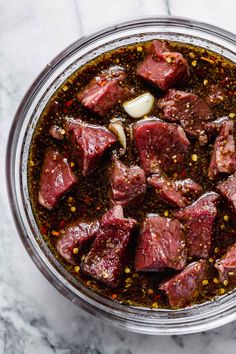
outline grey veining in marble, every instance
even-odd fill
[[[236,33],[236,24],[235,20],[236,0],[118,0],[113,2],[109,0],[0,0],[0,354],[159,354],[189,354],[236,354],[236,322],[208,332],[185,336],[155,337],[131,333],[113,328],[80,310],[58,293],[40,273],[27,254],[19,238],[11,216],[6,193],[4,159],[8,132],[15,112],[26,90],[36,76],[55,55],[79,37],[104,26],[131,18],[149,15],[167,15],[186,16],[218,25]]]

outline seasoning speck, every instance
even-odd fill
[[[196,162],[198,160],[198,156],[195,154],[194,153],[191,157],[192,161]]]
[[[219,290],[219,294],[222,295],[225,293],[225,289],[224,288],[220,288]]]
[[[153,303],[152,303],[151,307],[154,308],[158,308],[158,304],[159,303],[155,302]]]
[[[209,283],[209,281],[207,280],[203,280],[202,283],[204,286],[208,285]]]
[[[193,59],[194,57],[195,59],[195,54],[193,52],[189,52],[189,57]]]
[[[77,247],[73,249],[73,254],[78,254],[79,250]]]
[[[53,236],[59,236],[61,234],[57,231],[53,230],[52,233]]]
[[[227,286],[228,284],[228,280],[224,280],[223,282],[224,286]]]
[[[143,50],[144,49],[140,46],[137,47],[137,52],[142,52]]]
[[[77,274],[80,270],[80,265],[79,267],[78,265],[74,267],[74,270]]]
[[[130,268],[128,267],[125,268],[125,273],[128,274],[131,272]]]

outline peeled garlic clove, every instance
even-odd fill
[[[127,101],[123,103],[123,107],[127,114],[133,118],[140,118],[149,113],[153,107],[155,99],[149,92],[147,92],[131,100]]]
[[[120,143],[124,149],[125,151],[127,146],[126,139],[126,137],[123,126],[122,125],[120,122],[113,122],[115,123],[110,123],[109,127],[108,127],[111,132],[117,137]]]

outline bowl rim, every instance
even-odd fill
[[[15,206],[17,202],[14,192],[14,185],[15,183],[12,171],[14,169],[13,162],[15,150],[13,144],[14,138],[20,129],[19,124],[19,119],[30,104],[30,97],[32,97],[32,92],[36,92],[38,87],[45,82],[57,65],[66,60],[68,54],[71,55],[89,42],[94,42],[102,36],[106,36],[112,32],[118,32],[128,26],[131,28],[140,28],[146,24],[155,24],[171,26],[177,26],[185,28],[187,26],[216,35],[236,46],[236,36],[230,32],[213,25],[181,17],[175,17],[162,16],[158,17],[145,17],[122,22],[116,25],[112,25],[82,37],[74,42],[62,51],[53,59],[46,66],[37,77],[27,91],[21,102],[13,120],[9,134],[6,152],[6,176],[8,196],[14,221],[22,241],[29,255],[43,275],[65,296],[73,302],[75,302],[88,312],[95,314],[99,317],[104,319],[111,324],[119,327],[142,333],[151,334],[176,334],[193,333],[199,331],[207,330],[224,324],[236,319],[236,304],[225,312],[215,315],[213,319],[205,321],[202,318],[200,323],[196,324],[191,324],[186,327],[186,323],[182,323],[177,329],[174,322],[169,328],[163,327],[153,329],[153,325],[146,323],[141,327],[139,319],[133,319],[130,323],[129,319],[124,319],[118,311],[114,311],[108,315],[107,310],[101,308],[99,310],[96,305],[96,298],[94,302],[88,302],[81,298],[80,301],[76,301],[71,287],[67,286],[66,292],[63,288],[64,285],[58,284],[60,280],[42,260],[39,254],[35,254],[35,250],[29,238],[24,233],[18,211]],[[235,312],[229,312],[234,307]]]

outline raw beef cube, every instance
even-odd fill
[[[192,93],[171,89],[167,93],[163,98],[159,99],[158,103],[158,107],[163,110],[164,119],[173,122],[179,122],[183,128],[189,135],[194,137],[196,136],[198,137],[204,133],[205,129],[205,125],[208,120],[212,118],[212,113],[210,108],[204,100],[198,96]]]
[[[131,236],[131,232],[134,228],[137,220],[124,218],[123,209],[119,204],[108,211],[102,218],[101,223],[101,227],[95,239],[87,256],[82,264],[82,270],[87,274],[111,287],[117,287],[120,281],[122,275],[124,259],[129,241]]]
[[[162,170],[165,171],[177,165],[183,165],[190,143],[185,134],[184,130],[176,124],[163,122],[162,120],[153,117],[153,118],[142,119],[133,126],[135,143],[139,154],[142,167],[147,174],[154,173],[158,173]]]
[[[41,171],[39,189],[39,196],[38,200],[41,205],[48,209],[54,208],[63,195],[74,186],[77,182],[76,177],[69,165],[67,159],[62,156],[57,150],[48,150],[45,156],[43,166]]]
[[[208,175],[210,179],[214,179],[219,173],[227,173],[232,174],[236,169],[236,161],[235,144],[233,134],[234,127],[234,123],[232,120],[228,120],[221,126],[219,134],[216,139],[213,150]]]
[[[97,76],[88,84],[86,88],[81,91],[77,96],[80,102],[87,108],[91,110],[95,113],[103,116],[120,100],[125,99],[129,92],[128,88],[124,87],[123,83],[126,77],[125,73],[122,68],[117,67],[113,67]]]
[[[189,76],[189,70],[188,63],[180,53],[176,52],[171,52],[166,44],[160,42],[155,40],[151,44],[146,51],[146,57],[139,67],[137,69],[137,75],[139,76],[148,82],[158,87],[163,90],[167,90],[172,87],[186,80]]]
[[[77,158],[78,165],[80,166],[83,175],[88,175],[94,171],[97,168],[101,158],[104,153],[110,146],[116,142],[116,137],[108,130],[104,127],[98,125],[94,125],[86,123],[79,119],[75,120],[71,119],[67,119],[64,126],[68,137],[71,141],[73,145],[74,150],[74,154]]]
[[[234,212],[236,212],[236,173],[234,173],[234,174],[228,177],[228,179],[222,182],[221,182],[217,185],[217,189],[218,189],[222,196],[226,198],[232,207]]]
[[[175,212],[175,217],[181,221],[182,221],[185,227],[187,246],[188,248],[189,256],[201,258],[207,258],[210,250],[212,239],[212,229],[214,220],[217,214],[217,210],[215,205],[218,198],[218,193],[210,192],[203,195],[196,201],[192,204],[188,206],[184,209]]]
[[[198,262],[194,262],[190,264],[183,270],[178,274],[169,280],[161,284],[160,289],[165,292],[168,298],[170,306],[175,308],[179,308],[188,306],[192,304],[197,296],[200,290],[205,273],[206,267],[206,260],[199,260]]]
[[[146,178],[145,173],[140,167],[136,165],[132,165],[129,167],[124,164],[115,157],[113,159],[113,163],[110,180],[111,184],[111,194],[112,200],[114,204],[119,204],[123,206],[126,206],[135,199],[146,192]]]
[[[72,264],[76,264],[75,255],[73,251],[74,249],[78,248],[79,250],[85,246],[88,242],[94,239],[99,229],[99,223],[100,222],[96,221],[89,223],[84,222],[80,221],[82,222],[77,222],[67,226],[64,230],[64,232],[61,237],[57,240],[56,247],[59,254],[68,262]]]
[[[174,183],[175,187],[184,194],[188,194],[188,193],[192,195],[196,195],[200,193],[202,191],[202,187],[197,183],[190,179],[186,179],[182,180],[176,180]]]
[[[236,283],[236,243],[232,245],[231,245],[227,251],[227,252],[222,258],[217,260],[214,266],[218,270],[219,274],[220,281],[223,282],[224,280],[228,280],[232,283]]]
[[[217,119],[208,123],[206,123],[205,128],[206,132],[210,134],[215,133],[217,133],[218,134],[221,128],[225,123],[229,121],[229,117],[225,116]]]
[[[194,196],[198,194],[202,191],[202,187],[191,179],[189,179],[174,181],[169,180],[168,178],[157,174],[153,174],[152,176],[147,179],[148,184],[149,184],[155,188],[158,197],[162,200],[170,204],[175,207],[179,207],[182,208],[189,204],[189,200],[186,195],[192,195]]]
[[[156,214],[149,214],[144,221],[141,229],[137,248],[135,258],[135,267],[137,271],[160,271],[167,268],[172,268],[177,270],[181,270],[185,266],[187,253],[184,234],[183,233],[183,228],[178,220],[172,220],[168,218],[161,217]]]

